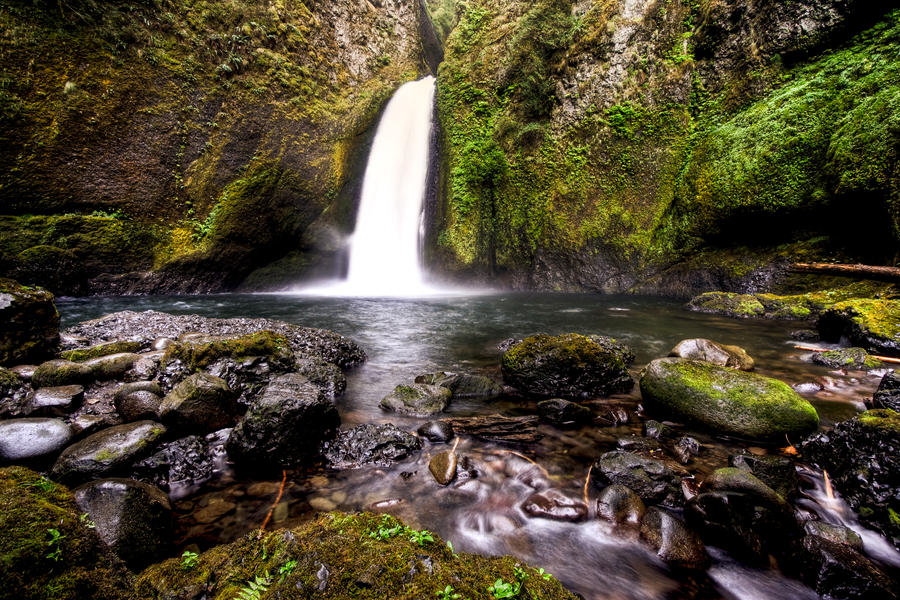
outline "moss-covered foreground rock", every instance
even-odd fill
[[[640,387],[645,407],[651,415],[665,416],[703,426],[717,433],[759,440],[783,440],[785,435],[793,437],[811,433],[818,427],[819,419],[815,408],[783,382],[756,374],[739,371],[702,362],[673,358],[653,360],[642,373]]]
[[[878,299],[855,299],[837,303],[820,315],[817,326],[823,339],[835,341],[846,336],[853,344],[875,353],[900,356],[900,300]]]
[[[54,303],[54,295],[43,289],[24,286],[11,279],[0,278],[0,355],[0,365],[6,365],[28,361],[38,361],[48,358],[59,348],[59,316]]]
[[[202,554],[194,566],[185,569],[183,560],[173,559],[147,569],[140,575],[136,587],[137,596],[147,599],[188,600],[202,596],[214,600],[232,600],[251,581],[268,588],[268,597],[344,600],[348,598],[406,600],[434,598],[449,586],[462,598],[490,598],[488,588],[498,580],[522,587],[518,597],[536,600],[574,600],[576,596],[566,591],[556,579],[545,580],[537,571],[510,558],[483,557],[462,553],[456,554],[436,535],[423,536],[388,515],[330,513],[292,530],[279,530],[259,536],[255,532],[234,543],[214,548]],[[516,566],[525,574],[517,577]]]
[[[3,584],[0,588],[0,598],[22,600],[123,600],[132,597],[132,576],[118,559],[107,549],[94,530],[88,527],[69,490],[24,468],[12,467],[0,470],[0,571],[3,575]]]

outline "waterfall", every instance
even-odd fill
[[[429,159],[435,84],[433,76],[418,81],[406,83],[391,98],[380,120],[367,163],[355,230],[351,237],[348,277],[343,292],[354,295],[414,295],[424,290],[420,251],[420,241],[423,229],[423,208]]]

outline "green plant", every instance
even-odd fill
[[[390,539],[402,533],[405,527],[399,524],[393,527],[389,527],[383,526],[374,531],[369,532],[369,537],[383,541]]]
[[[420,546],[425,546],[429,542],[434,542],[434,539],[430,531],[426,530],[422,530],[420,531],[411,529],[407,531],[410,533],[410,541]]]
[[[54,528],[49,528],[47,530],[51,538],[47,545],[50,549],[50,552],[45,557],[51,559],[54,561],[59,561],[62,554],[61,540],[67,536],[61,534],[59,530]]]
[[[182,562],[179,569],[186,571],[193,569],[198,563],[198,559],[199,557],[198,553],[193,552],[185,550],[182,555]]]
[[[290,560],[279,568],[279,583],[283,582],[293,571],[298,563],[298,560]]]
[[[240,589],[234,600],[259,600],[262,594],[268,591],[268,587],[273,583],[267,570],[262,577],[258,575],[252,580],[247,582],[245,586]]]
[[[438,600],[458,600],[461,598],[460,594],[456,593],[453,587],[448,584],[443,590],[439,590],[436,594]]]
[[[553,576],[545,571],[544,568],[540,568],[536,570],[536,571],[539,577],[540,576],[543,580],[547,581],[551,581],[553,578]]]
[[[512,598],[516,598],[518,596],[521,589],[521,582],[510,583],[506,582],[501,578],[499,578],[490,586],[486,589],[491,593],[493,598],[497,600]]]
[[[83,524],[86,528],[93,529],[97,526],[93,521],[88,518],[88,513],[82,513],[79,517],[79,522]]]

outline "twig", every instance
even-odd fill
[[[871,357],[878,360],[884,362],[900,364],[900,358],[889,357],[876,355],[868,355]],[[820,348],[809,346],[799,345],[795,345],[794,348],[800,350],[818,352],[823,352],[830,351],[827,349]]]
[[[589,484],[590,478],[592,471],[593,465],[591,465],[588,471],[583,488],[583,498],[586,506],[590,507],[589,498]]]
[[[272,506],[269,510],[260,528],[260,531],[258,535],[258,539],[262,537],[264,531],[274,511],[281,499],[284,489],[287,475],[286,470],[283,470],[283,477],[275,500]]]
[[[512,454],[523,459],[532,464],[538,467],[547,478],[550,478],[550,475],[548,471],[538,463],[524,455],[515,451],[509,450],[500,450],[500,452],[505,453]]]

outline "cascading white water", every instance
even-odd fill
[[[403,85],[390,100],[380,120],[366,167],[355,231],[351,239],[348,277],[342,291],[354,295],[413,295],[424,290],[420,253],[421,220],[428,168],[435,84],[433,76]]]

